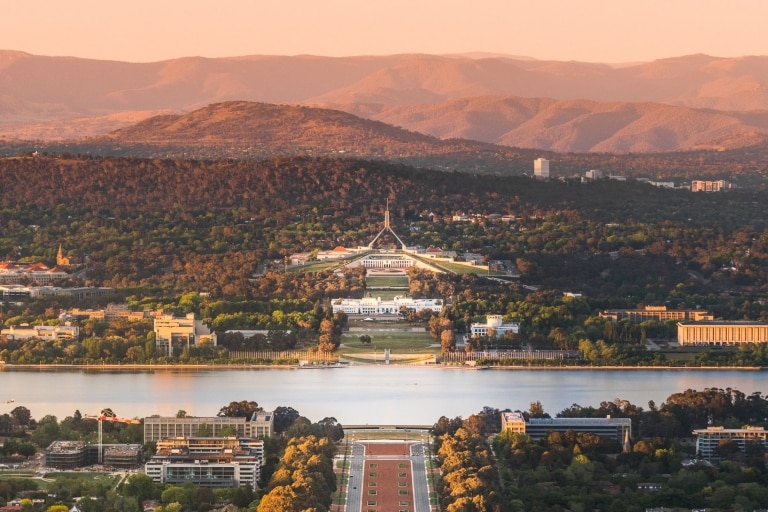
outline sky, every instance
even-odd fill
[[[189,56],[218,57],[253,55],[301,55],[346,56],[412,53],[444,54],[482,52],[555,60],[614,63],[639,62],[699,53],[720,57],[768,54],[768,37],[765,32],[768,9],[768,0],[313,0],[132,0],[125,2],[98,0],[28,0],[3,2],[0,12],[0,49],[22,51],[38,55],[67,56],[135,62],[151,62]]]

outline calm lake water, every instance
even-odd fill
[[[660,405],[674,392],[711,387],[736,389],[748,394],[758,391],[768,395],[768,371],[702,370],[466,370],[418,367],[387,367],[382,365],[327,369],[277,369],[197,370],[166,369],[126,371],[4,369],[0,370],[0,413],[8,412],[18,405],[27,406],[36,420],[50,413],[62,419],[78,410],[83,414],[95,414],[104,407],[110,407],[120,416],[174,415],[180,408],[196,416],[215,415],[221,407],[232,401],[252,400],[268,410],[281,406],[291,406],[312,421],[334,416],[341,424],[433,424],[441,416],[466,417],[481,410],[485,406],[527,410],[532,402],[539,401],[552,416],[574,403],[584,406],[598,406],[600,402],[622,398],[646,409],[649,399]]]

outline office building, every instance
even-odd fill
[[[224,417],[220,416],[206,417],[187,416],[182,418],[153,416],[144,418],[144,442],[180,437],[194,437],[202,430],[209,429],[211,436],[219,436],[223,427],[233,427],[238,437],[253,438],[270,437],[274,435],[274,418],[271,412],[259,411],[250,418],[240,417]]]
[[[698,321],[713,320],[713,316],[711,312],[705,310],[691,309],[679,309],[671,310],[664,306],[646,306],[641,309],[614,309],[602,311],[599,316],[615,322],[624,319],[628,319],[634,322],[642,322],[652,320],[659,322],[688,320],[693,321]]]
[[[167,352],[169,356],[173,356],[173,347],[177,346],[188,347],[209,344],[215,346],[217,345],[217,338],[215,332],[213,332],[199,320],[195,320],[194,313],[190,313],[183,317],[177,317],[172,314],[164,314],[154,319],[154,329],[156,346]]]
[[[762,444],[765,449],[768,450],[768,432],[762,427],[748,426],[741,429],[727,429],[721,426],[715,426],[704,429],[694,430],[692,434],[696,436],[696,452],[698,456],[710,461],[716,461],[720,459],[717,453],[717,449],[721,442],[725,440],[729,440],[737,444],[740,451],[744,454],[747,443],[752,442]]]
[[[623,443],[631,438],[631,418],[527,418],[523,413],[517,412],[502,413],[502,430],[507,430],[517,433],[523,433],[536,440],[545,439],[550,431],[563,433],[568,431],[590,433],[611,439]]]
[[[678,331],[678,343],[682,345],[700,345],[735,346],[747,343],[761,343],[768,342],[768,323],[748,321],[702,321],[700,322],[681,322],[677,323]]]

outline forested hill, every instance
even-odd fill
[[[294,156],[358,158],[394,161],[443,169],[454,169],[459,166],[471,172],[494,172],[508,174],[514,169],[530,168],[538,153],[532,150],[520,150],[467,140],[444,140],[358,117],[338,110],[251,102],[234,101],[209,105],[185,115],[160,115],[114,132],[107,136],[90,138],[73,144],[80,150],[105,155],[210,159],[220,158],[259,159],[281,156]]]
[[[637,182],[599,181],[592,183],[541,182],[519,177],[477,177],[465,174],[419,170],[406,166],[360,160],[283,158],[260,161],[206,161],[42,156],[0,159],[0,255],[3,259],[53,262],[60,243],[70,256],[88,261],[88,282],[116,287],[162,285],[177,290],[206,290],[221,296],[277,293],[275,282],[257,292],[249,280],[265,260],[280,260],[294,252],[367,244],[381,228],[388,199],[394,228],[409,245],[436,246],[451,250],[482,253],[490,258],[516,260],[524,283],[626,298],[630,289],[666,293],[690,279],[693,270],[712,288],[745,286],[768,290],[768,214],[758,190],[741,190],[720,194],[696,194],[686,191],[661,189]],[[449,219],[454,213],[516,215],[517,221],[510,226],[482,217],[477,223],[454,223]]]

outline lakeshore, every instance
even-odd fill
[[[599,371],[743,371],[758,372],[768,370],[768,367],[752,366],[624,366],[618,365],[596,366],[592,365],[588,366],[564,365],[558,366],[536,365],[514,365],[496,366],[492,365],[474,366],[467,365],[429,364],[369,362],[356,362],[351,363],[317,364],[253,364],[249,363],[171,364],[167,363],[155,364],[61,364],[57,363],[37,364],[13,364],[5,363],[0,365],[0,369],[49,370],[67,369],[72,370],[103,370],[108,371],[123,370],[127,371],[142,370],[208,370],[212,371],[257,369],[294,370],[303,368],[308,369],[328,369],[356,367],[397,368],[422,368],[462,370],[494,370]]]

